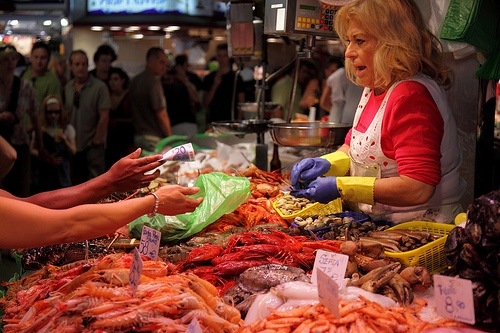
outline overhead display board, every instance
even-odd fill
[[[194,16],[214,16],[214,4],[213,0],[127,0],[87,0],[87,15],[109,15],[115,14],[119,15],[130,14],[182,14]]]

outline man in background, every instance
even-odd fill
[[[202,86],[202,81],[198,75],[190,71],[189,68],[188,58],[185,54],[180,54],[175,57],[175,66],[177,70],[182,69],[185,73],[188,78],[190,83],[192,83],[197,91],[201,90]]]
[[[299,117],[302,115],[307,119],[305,115],[305,109],[301,109],[300,102],[302,98],[302,94],[310,80],[316,75],[316,69],[314,64],[310,61],[306,60],[302,60],[298,69],[298,73],[296,74],[294,68],[290,74],[286,74],[282,79],[275,83],[271,89],[271,100],[281,106],[281,116],[278,111],[274,116],[287,120],[289,112],[292,112],[291,120],[300,119],[305,120]],[[297,84],[294,102],[292,107],[290,107],[290,103],[295,74],[298,75]]]
[[[105,173],[105,147],[107,127],[108,127],[110,104],[110,96],[106,84],[101,80],[90,75],[88,71],[88,58],[85,52],[81,50],[74,50],[69,57],[70,69],[73,74],[74,78],[67,83],[65,87],[65,106],[70,113],[70,121],[76,130],[76,146],[77,150],[72,165],[73,176],[74,184],[79,184]]]
[[[100,79],[107,84],[108,84],[112,66],[112,64],[117,58],[116,54],[113,48],[110,45],[104,44],[99,46],[94,54],[93,59],[95,65],[94,69],[90,71],[90,74]]]
[[[57,76],[47,69],[48,67],[51,55],[49,46],[43,42],[37,42],[33,45],[30,56],[31,64],[22,74],[21,77],[26,80],[31,82],[35,89],[38,102],[41,103],[49,95],[56,95],[62,97],[63,88]]]
[[[203,89],[204,93],[203,100],[205,106],[208,110],[208,123],[214,121],[231,120],[233,115],[236,120],[236,114],[232,115],[231,111],[236,111],[236,104],[245,101],[245,94],[243,90],[243,82],[240,76],[236,79],[236,87],[234,87],[235,83],[235,77],[236,73],[232,69],[232,63],[228,53],[227,44],[219,44],[216,49],[216,59],[218,63],[218,69],[208,74],[203,81]],[[234,91],[236,95],[233,101],[233,95]]]
[[[150,152],[154,151],[160,140],[173,134],[172,133],[169,116],[166,109],[166,102],[161,81],[161,77],[165,74],[168,68],[168,59],[163,49],[158,47],[153,47],[148,50],[146,57],[146,66],[145,70],[132,79],[129,91],[131,112],[134,129],[134,144],[138,147]]]
[[[354,119],[355,114],[364,88],[355,84],[347,78],[344,66],[342,66],[327,78],[325,87],[320,98],[320,105],[322,109],[329,111],[329,122],[342,123],[352,124]]]

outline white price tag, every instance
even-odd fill
[[[146,226],[143,226],[140,242],[139,249],[139,253],[143,255],[148,257],[153,260],[157,260],[157,256],[158,256],[161,238],[161,232]]]
[[[333,314],[338,318],[340,318],[339,307],[339,289],[338,284],[325,273],[319,269],[317,273],[318,297],[321,304],[322,304]]]
[[[349,258],[347,255],[337,253],[329,251],[321,250],[317,250],[315,261],[312,272],[311,281],[313,284],[317,284],[317,271],[320,270],[325,273],[338,284],[341,285],[345,276],[346,269]]]
[[[143,266],[143,262],[141,257],[137,248],[134,248],[133,254],[133,258],[129,274],[129,284],[130,284],[132,288],[133,296],[136,297],[136,293],[138,285],[139,284]]]
[[[194,149],[191,143],[188,143],[171,149],[164,153],[162,159],[161,157],[160,161],[166,160],[164,161],[182,161],[187,162],[196,160],[195,159],[195,154]]]
[[[475,324],[475,317],[472,284],[470,280],[440,275],[435,274],[434,276],[434,295],[437,313],[443,317],[449,318],[472,325]]]
[[[185,332],[188,333],[202,333],[203,331],[200,326],[198,321],[195,317],[194,319],[192,319]]]

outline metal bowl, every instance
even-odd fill
[[[238,107],[241,111],[246,112],[257,112],[258,107],[258,103],[256,102],[245,102],[243,103],[238,103]],[[280,106],[278,103],[270,102],[265,102],[265,110],[268,111],[274,111]]]
[[[246,102],[244,103],[238,103],[238,108],[241,113],[241,117],[244,119],[258,119],[259,115],[257,113],[259,104],[256,102]],[[280,104],[272,102],[266,102],[265,105],[264,115],[264,119],[269,119],[274,117],[274,113],[280,106]]]
[[[268,126],[271,122],[267,120],[247,119],[249,120],[235,121],[220,121],[212,122],[212,126],[214,131],[219,133],[224,134],[242,135],[252,133],[264,133],[270,130]]]
[[[274,143],[281,146],[302,147],[331,147],[343,145],[345,137],[352,126],[352,124],[321,122],[294,122],[292,123],[273,123],[269,125],[270,129],[270,133]]]

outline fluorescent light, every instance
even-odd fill
[[[163,29],[165,30],[163,31],[168,32],[172,32],[180,30],[180,26],[169,26]]]
[[[89,29],[92,31],[103,31],[103,27],[101,26],[93,26]]]
[[[108,29],[110,29],[110,31],[120,31],[122,28],[119,26],[112,26]]]
[[[144,37],[143,34],[135,34],[131,36],[131,38],[136,39],[142,39]]]
[[[140,30],[140,27],[138,26],[129,26],[127,29],[130,31],[136,31]]]
[[[65,27],[69,25],[69,22],[67,18],[66,17],[62,17],[64,18],[61,18],[60,23],[62,27]]]
[[[13,19],[12,21],[11,19],[8,23],[12,26],[17,26],[19,25],[19,21],[17,19]]]
[[[158,31],[162,28],[159,26],[149,26],[147,29],[151,31]]]
[[[52,21],[50,20],[45,20],[43,23],[44,26],[50,26],[52,23]]]

